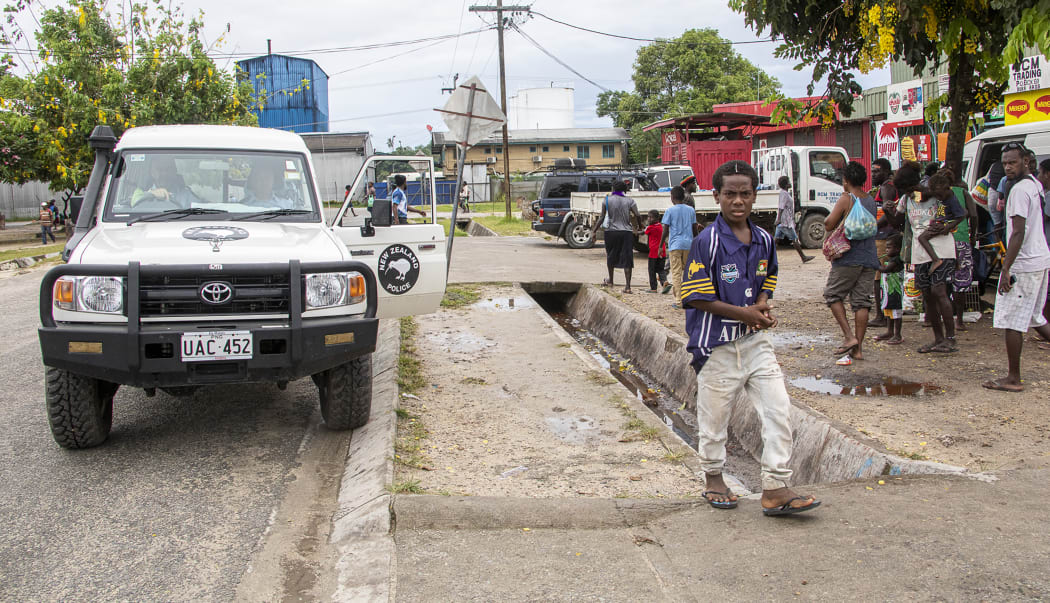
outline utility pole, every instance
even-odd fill
[[[496,12],[497,16],[498,47],[499,59],[499,74],[501,94],[501,108],[505,116],[507,116],[507,100],[504,53],[504,27],[503,12],[528,12],[531,7],[520,5],[503,6],[502,0],[496,0],[496,6],[469,6],[469,12]],[[505,121],[502,130],[502,144],[504,164],[504,170],[503,191],[505,199],[505,215],[507,219],[511,218],[511,198],[509,152],[509,141],[507,121]]]

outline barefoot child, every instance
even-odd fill
[[[901,326],[902,328],[904,265],[900,257],[902,236],[899,232],[886,239],[885,246],[886,253],[879,258],[881,264],[880,271],[883,296],[881,300],[881,309],[887,321],[887,331],[874,337],[875,341],[881,341],[888,344],[895,345],[902,343]]]
[[[758,184],[757,173],[745,162],[736,160],[720,165],[713,177],[714,196],[720,207],[720,215],[693,240],[686,264],[681,299],[686,309],[687,348],[693,356],[692,366],[697,373],[697,402],[699,455],[706,480],[705,498],[714,508],[727,509],[737,507],[737,496],[730,491],[722,476],[726,455],[727,429],[733,402],[743,392],[762,418],[762,506],[764,515],[783,515],[812,510],[821,503],[810,496],[799,496],[786,485],[793,472],[788,467],[792,444],[789,397],[770,337],[763,331],[778,324],[768,301],[776,287],[778,271],[776,250],[772,237],[749,220]]]
[[[663,240],[663,226],[660,220],[660,213],[656,210],[650,210],[648,214],[649,225],[645,229],[649,251],[648,262],[648,269],[650,288],[650,292],[654,293],[658,292],[657,285],[658,280],[663,292],[666,293],[671,289],[671,285],[667,282],[667,272],[666,268],[667,248]]]

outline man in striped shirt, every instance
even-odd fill
[[[759,179],[751,165],[735,159],[720,166],[713,176],[713,190],[720,207],[720,215],[694,239],[686,264],[681,300],[686,309],[686,327],[698,383],[697,400],[699,455],[706,478],[705,498],[713,507],[727,509],[737,506],[737,497],[730,491],[722,476],[726,453],[727,430],[733,402],[743,390],[762,420],[762,506],[764,515],[782,515],[811,510],[821,503],[810,496],[799,496],[786,485],[793,472],[787,467],[792,445],[789,398],[771,339],[764,330],[777,326],[769,302],[777,284],[778,266],[774,238],[749,221]]]

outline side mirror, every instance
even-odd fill
[[[391,203],[389,199],[375,199],[373,206],[372,217],[371,224],[376,227],[387,227],[391,226],[392,222]]]

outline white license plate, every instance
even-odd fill
[[[213,331],[211,332],[201,332],[183,333],[181,341],[181,356],[183,362],[252,359],[252,333],[248,331]]]

